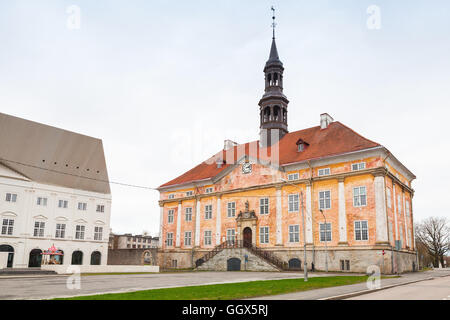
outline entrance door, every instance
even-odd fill
[[[29,259],[29,263],[28,267],[41,267],[42,259],[42,251],[39,249],[33,249],[30,253]]]
[[[231,258],[227,260],[227,271],[240,271],[241,269],[241,260],[237,258]]]
[[[244,246],[247,247],[251,247],[252,243],[252,232],[251,228],[247,227],[246,227],[243,232],[243,238]]]
[[[0,245],[0,252],[6,252],[10,253],[8,255],[7,264],[7,268],[12,268],[13,264],[14,253],[14,249],[12,246],[8,245]]]

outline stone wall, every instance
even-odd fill
[[[206,270],[223,271],[227,271],[227,263],[228,259],[233,258],[238,258],[241,262],[241,271],[249,270],[250,271],[279,271],[279,270],[264,260],[253,254],[244,248],[237,248],[235,249],[224,249],[211,259],[199,266],[196,270]],[[245,255],[249,256],[248,257],[248,261],[249,262],[245,263]]]
[[[150,248],[146,249],[108,249],[108,258],[107,265],[142,265],[146,264],[153,265],[158,265],[158,259],[157,248]],[[145,252],[149,252],[150,255],[150,259],[149,263],[144,263],[144,256]]]

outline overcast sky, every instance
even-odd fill
[[[0,4],[0,111],[9,114],[103,139],[110,180],[155,187],[176,177],[221,149],[226,138],[242,143],[258,139],[259,128],[258,102],[264,90],[263,68],[269,54],[271,38],[271,4],[277,7],[277,43],[280,57],[285,67],[284,90],[289,100],[289,130],[294,131],[318,125],[320,113],[326,112],[364,136],[385,146],[418,177],[412,184],[416,192],[413,204],[415,222],[431,215],[448,216],[450,140],[450,2],[446,0],[420,1],[354,0],[276,1],[256,0],[236,1],[224,0],[162,1],[139,0],[27,0],[2,0]],[[158,192],[113,185],[112,231],[139,233],[145,230],[156,236],[159,230]],[[371,5],[379,6],[380,18],[369,9]],[[80,12],[80,25],[76,24],[78,8]]]

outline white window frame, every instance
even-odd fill
[[[319,178],[321,176],[326,176],[331,174],[331,169],[329,168],[320,168],[322,169],[318,169],[318,174]]]
[[[292,174],[288,174],[288,180],[291,181],[298,180],[299,178],[299,173],[290,173]]]
[[[353,163],[351,166],[352,171],[356,171],[363,170],[366,168],[366,163],[364,162],[359,162],[357,163]],[[355,167],[356,165],[356,169]]]
[[[205,189],[205,193],[213,193],[213,187],[209,187]]]
[[[62,239],[66,238],[65,237],[66,224],[62,223],[57,223],[56,226],[55,238]]]
[[[204,219],[207,220],[213,219],[212,218],[212,204],[207,204],[206,206],[205,204],[204,215]]]
[[[44,197],[37,197],[36,201],[36,205],[41,206],[47,206],[48,200],[48,198]]]
[[[14,219],[7,218],[3,218],[2,220],[2,224],[1,235],[7,235],[12,236],[14,232]]]
[[[185,231],[184,234],[184,246],[190,246],[188,247],[192,246],[192,231]]]
[[[189,197],[193,195],[193,191],[187,191],[186,193],[186,197]]]
[[[186,207],[185,210],[185,221],[187,222],[191,222],[192,220],[192,207]],[[189,220],[188,218],[189,216]]]
[[[34,226],[33,237],[44,237],[45,235],[45,222],[43,221],[35,221]]]
[[[58,208],[65,209],[69,208],[68,207],[68,200],[60,199],[58,201]]]
[[[169,209],[168,212],[168,224],[173,224],[174,222],[174,209]]]
[[[101,204],[97,204],[96,208],[96,212],[103,213],[105,212],[105,205]]]
[[[227,205],[227,217],[232,218],[230,217],[235,217],[236,213],[236,202],[232,201],[234,202],[228,202]]]
[[[102,240],[103,231],[103,227],[99,226],[95,226],[94,229],[94,240],[96,241],[98,241]]]
[[[268,197],[263,197],[265,198],[260,198],[259,205],[260,211],[260,215],[268,215],[269,213],[270,204],[269,199]]]
[[[332,200],[331,195],[331,190],[320,190],[318,194],[319,210],[330,210],[331,208],[331,204]],[[327,199],[329,202],[329,206],[327,208]],[[326,196],[326,193],[330,194],[329,195],[328,199]],[[322,204],[322,200],[323,202],[323,207]],[[323,197],[321,196],[322,194],[323,196]]]
[[[358,220],[354,221],[354,240],[357,241],[368,241],[369,239],[369,233],[368,220]],[[364,239],[363,234],[364,231],[366,231],[366,239]],[[358,239],[358,235],[357,237],[358,231],[359,233],[360,239]],[[363,222],[365,222],[365,229],[363,226]],[[356,226],[359,225],[358,227]]]
[[[288,197],[288,211],[289,213],[294,212],[299,212],[299,194],[297,193],[295,194],[289,194]]]
[[[204,233],[204,245],[206,246],[210,246],[212,243],[212,231],[210,230],[205,230]]]
[[[332,223],[327,221],[326,226],[325,225],[325,222],[322,222],[320,223],[319,224],[319,238],[320,242],[331,242],[332,240]],[[324,226],[325,226],[325,229],[326,230],[322,231],[322,226]],[[324,232],[325,238],[322,237],[323,233],[322,232]],[[329,239],[328,236],[328,232],[329,234]],[[326,241],[325,239],[326,237]]]
[[[174,199],[175,198],[175,194],[169,194],[168,197],[168,199]]]
[[[166,235],[166,246],[171,247],[173,246],[173,232],[168,232]]]
[[[260,227],[260,244],[268,244],[269,242],[269,226],[264,226]]]
[[[8,192],[9,193],[6,193],[5,201],[8,202],[12,203],[16,203],[17,201],[18,195],[16,193],[12,193]]]
[[[84,240],[85,236],[85,231],[86,229],[85,225],[76,225],[75,228],[75,239],[78,240]]]
[[[356,207],[363,207],[367,206],[367,190],[366,186],[360,186],[356,187],[353,187],[353,206]],[[364,190],[364,194],[361,193],[361,190]],[[364,199],[364,204],[362,200],[362,199]]]
[[[226,240],[232,242],[234,242],[236,239],[236,234],[235,229],[227,229],[226,232]]]
[[[78,202],[78,205],[77,206],[79,211],[86,211],[87,209],[87,203],[85,202]]]
[[[289,225],[288,227],[289,243],[298,243],[300,242],[300,238],[299,233],[300,233],[300,229],[298,224],[294,225]]]

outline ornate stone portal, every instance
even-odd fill
[[[236,219],[237,223],[237,239],[243,241],[244,246],[256,245],[256,233],[257,217],[254,210],[250,211],[249,207],[249,203],[250,202],[246,201],[245,206],[245,211],[240,211]]]

